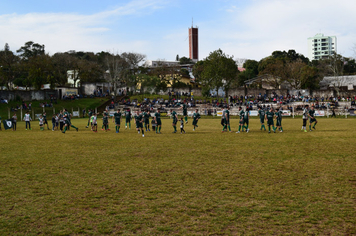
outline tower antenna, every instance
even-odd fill
[[[192,18],[192,29],[193,27],[193,16]]]

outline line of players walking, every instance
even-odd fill
[[[115,125],[116,133],[119,133],[121,124],[121,118],[125,116],[125,129],[131,129],[131,120],[133,119],[135,123],[135,127],[138,133],[144,137],[144,132],[150,131],[150,123],[149,119],[151,116],[150,111],[138,111],[132,116],[130,109],[123,109],[122,114],[120,108],[113,114],[112,121]],[[273,107],[268,108],[265,110],[258,106],[258,114],[261,126],[260,129],[266,131],[265,121],[267,121],[268,131],[269,133],[278,131],[283,133],[282,120],[282,109],[281,107],[274,110]],[[58,114],[53,115],[52,120],[52,132],[59,127],[63,134],[71,127],[78,131],[78,128],[73,125],[72,126],[70,113],[65,109]],[[179,109],[183,109],[183,117],[179,118],[177,112],[171,109],[170,114],[172,118],[173,133],[178,133],[177,126],[179,121],[180,134],[185,134],[184,125],[188,123],[187,103],[183,103]],[[307,132],[307,121],[309,118],[309,131],[315,128],[317,121],[315,118],[315,110],[313,105],[309,110],[309,105],[305,105],[303,112],[303,120],[302,131]],[[238,131],[235,133],[245,132],[249,132],[250,111],[247,107],[244,111],[241,106],[238,108],[239,122]],[[222,132],[231,132],[230,119],[230,111],[229,107],[224,107],[222,111],[221,125],[223,125]],[[162,125],[161,118],[161,112],[159,108],[154,114],[151,125],[157,134],[161,134],[161,129]],[[98,120],[97,114],[90,109],[88,113],[89,117],[86,128],[91,127],[92,132],[97,132]],[[103,113],[102,124],[102,131],[109,131],[109,113],[106,109]],[[192,117],[193,132],[198,126],[198,121],[201,117],[197,108]],[[41,130],[44,130],[45,124],[49,130],[46,114],[45,112],[39,118],[39,125]],[[27,128],[31,129],[30,121],[32,120],[29,112],[26,112],[24,119]],[[273,124],[276,119],[276,126]]]
[[[268,133],[271,133],[271,126],[273,132],[276,133],[277,128],[281,132],[283,132],[282,121],[282,107],[275,109],[271,107],[265,110],[258,106],[258,115],[260,119],[260,123],[261,125],[260,130],[266,131],[265,122],[267,120]],[[313,105],[309,110],[309,105],[305,105],[303,112],[303,120],[302,131],[307,132],[306,128],[308,117],[309,119],[309,131],[312,131],[312,127],[314,130],[317,123],[315,116],[315,110]],[[242,107],[239,107],[239,127],[236,133],[245,132],[243,131],[249,132],[249,124],[250,114],[249,109],[243,110]],[[223,126],[222,133],[227,131],[231,132],[230,121],[230,114],[229,107],[224,107],[222,113],[221,125]],[[276,126],[274,126],[274,120],[276,120]]]

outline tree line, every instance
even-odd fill
[[[111,83],[115,96],[118,87],[139,87],[142,93],[149,89],[157,91],[166,90],[169,83],[174,87],[185,86],[189,85],[180,83],[180,77],[189,77],[189,73],[186,69],[182,69],[178,66],[174,67],[169,67],[162,61],[158,67],[154,70],[143,65],[146,57],[144,54],[130,52],[116,53],[103,51],[98,53],[69,51],[64,53],[58,52],[51,56],[45,50],[45,45],[30,41],[25,43],[22,47],[15,52],[11,51],[9,45],[6,43],[3,50],[0,51],[0,87],[5,87],[10,90],[17,86],[26,88],[33,87],[38,90],[45,84],[49,84],[51,88],[58,86],[66,86],[68,79],[68,71],[71,71],[70,75],[75,83],[80,80],[80,83],[91,82],[107,82]],[[190,59],[182,56],[181,63],[192,63]]]
[[[64,53],[58,52],[51,56],[45,50],[45,46],[31,41],[26,43],[14,53],[6,42],[4,49],[0,51],[0,86],[10,90],[15,86],[40,89],[43,84],[50,84],[50,88],[67,85],[68,71],[72,71],[71,75],[74,82],[80,80],[80,83],[91,82],[111,82],[115,96],[118,87],[129,87],[134,88],[142,94],[149,91],[153,92],[166,91],[168,87],[174,88],[185,87],[191,87],[190,83],[183,83],[181,78],[190,78],[190,71],[181,65],[194,64],[192,72],[195,78],[195,84],[200,86],[204,95],[209,95],[210,91],[222,89],[226,92],[230,89],[244,86],[246,81],[264,75],[264,82],[275,88],[279,88],[281,84],[286,83],[295,89],[318,89],[320,80],[325,76],[356,75],[356,66],[355,59],[347,58],[337,54],[323,60],[311,61],[294,50],[284,51],[275,51],[269,56],[258,61],[254,60],[246,60],[243,64],[244,71],[240,72],[233,57],[226,54],[220,49],[211,52],[208,57],[196,63],[186,57],[181,58],[177,55],[176,59],[179,63],[173,66],[167,66],[164,61],[159,61],[155,68],[149,67],[143,64],[146,58],[144,54],[128,52],[116,53],[103,51],[98,53],[69,51]],[[256,87],[261,87],[263,82],[259,81],[249,86]]]
[[[278,89],[282,83],[287,83],[292,89],[309,89],[314,90],[319,88],[319,82],[326,76],[335,76],[352,75],[356,74],[356,66],[355,59],[344,57],[336,53],[332,56],[324,59],[311,61],[303,55],[298,53],[294,50],[284,51],[275,51],[269,56],[258,61],[254,60],[246,60],[243,64],[244,71],[240,72],[237,68],[236,62],[232,56],[227,55],[220,49],[210,53],[208,57],[203,60],[196,63],[193,69],[193,73],[197,81],[201,84],[203,94],[208,95],[209,91],[223,89],[226,96],[228,90],[232,88],[238,88],[244,86],[246,81],[253,79],[259,76],[263,77],[263,81],[272,87]],[[250,85],[252,87],[262,87],[262,80]]]

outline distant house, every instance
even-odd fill
[[[351,75],[349,76],[330,76],[324,77],[322,81],[321,80],[319,84],[321,90],[333,89],[350,90],[354,90],[354,88],[356,85],[356,75]]]
[[[68,70],[67,73],[67,82],[70,87],[79,87],[80,79],[78,75],[80,73],[76,70]]]

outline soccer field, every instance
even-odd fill
[[[73,124],[79,128],[79,133],[72,129],[63,134],[58,131],[40,131],[37,121],[32,123],[33,129],[25,131],[25,122],[19,122],[17,132],[0,130],[0,235],[100,235],[104,234],[145,235],[236,235],[243,234],[260,235],[281,234],[356,235],[356,119],[319,119],[315,131],[305,133],[300,130],[302,125],[302,119],[284,118],[283,123],[284,133],[271,133],[260,131],[259,119],[250,120],[250,132],[237,134],[238,120],[231,120],[232,133],[221,133],[220,119],[200,119],[195,133],[190,122],[185,126],[186,134],[172,134],[171,120],[163,119],[162,134],[147,131],[144,138],[135,131],[133,124],[131,130],[120,129],[120,133],[115,133],[113,124],[109,123],[111,131],[94,133],[85,128],[87,119],[74,119]]]

